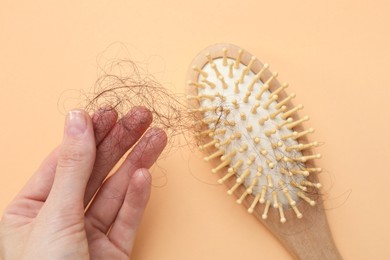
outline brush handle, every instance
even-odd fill
[[[306,260],[307,259],[317,259],[338,260],[342,258],[334,242],[326,219],[324,214],[317,214],[316,223],[307,229],[302,231],[302,232],[289,235],[281,233],[279,235],[279,239],[292,254],[298,259]],[[305,218],[308,214],[306,211]]]
[[[330,230],[323,205],[323,200],[319,197],[317,200],[317,205],[313,207],[307,203],[301,202],[297,204],[304,214],[304,218],[298,219],[292,209],[285,208],[285,215],[287,220],[284,224],[280,222],[280,217],[276,210],[269,211],[268,218],[264,220],[262,217],[263,212],[261,207],[257,207],[253,213],[266,228],[279,240],[295,259],[308,260],[339,260],[343,259],[335,244]],[[249,208],[251,204],[251,199],[245,199],[242,204]],[[245,189],[241,187],[236,190],[235,196],[241,194]],[[317,176],[312,176],[313,181],[317,181]],[[230,186],[235,180],[229,182]]]
[[[288,221],[285,223],[280,223],[278,215],[271,213],[266,221],[261,218],[261,211],[255,211],[254,213],[261,221],[281,242],[296,259],[307,260],[319,259],[334,260],[343,259],[335,244],[329,227],[324,209],[319,204],[315,207],[308,206],[303,203],[301,204],[302,210],[305,214],[304,219],[298,219],[294,217],[294,213],[290,211],[286,211],[286,216],[288,216]]]

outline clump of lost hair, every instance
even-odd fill
[[[118,113],[120,118],[132,108],[136,106],[142,106],[150,110],[153,116],[153,121],[151,126],[160,128],[166,132],[172,145],[176,137],[181,136],[185,138],[185,147],[194,142],[189,141],[195,132],[193,125],[195,119],[195,115],[189,112],[187,103],[183,94],[177,94],[170,92],[167,88],[163,86],[149,73],[134,62],[130,60],[115,60],[104,68],[101,68],[101,74],[96,81],[92,91],[84,95],[86,101],[84,108],[87,112],[92,113],[100,109],[115,109]]]

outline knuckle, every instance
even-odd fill
[[[72,147],[67,147],[61,151],[60,155],[59,156],[57,165],[58,167],[67,168],[72,167],[76,165],[78,165],[84,162],[89,159],[91,151],[90,150],[83,147],[77,146],[70,146]]]

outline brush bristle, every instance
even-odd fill
[[[282,223],[286,222],[285,209],[289,207],[295,212],[297,218],[302,218],[302,214],[297,207],[297,201],[301,200],[314,207],[315,203],[307,194],[308,189],[321,188],[321,184],[308,181],[305,177],[322,170],[318,168],[311,168],[306,165],[307,161],[320,158],[321,154],[304,154],[303,151],[318,146],[318,142],[299,142],[306,139],[306,135],[313,133],[315,129],[300,130],[303,123],[309,120],[308,115],[300,119],[296,117],[297,111],[302,109],[303,105],[292,107],[290,102],[295,96],[294,92],[289,95],[284,93],[289,84],[282,84],[277,87],[271,87],[278,74],[273,72],[270,77],[265,78],[264,74],[268,69],[268,64],[263,64],[253,56],[249,58],[247,64],[243,63],[244,51],[239,49],[236,53],[231,53],[225,47],[216,54],[210,53],[205,54],[206,61],[203,67],[193,66],[193,70],[196,75],[197,80],[188,82],[195,90],[196,95],[188,95],[188,99],[197,101],[198,106],[189,111],[193,113],[201,113],[203,118],[193,124],[203,129],[197,136],[207,140],[198,148],[202,150],[213,148],[210,154],[205,157],[205,161],[216,160],[220,161],[212,171],[214,173],[226,171],[218,181],[221,184],[233,177],[237,179],[227,192],[231,196],[240,186],[244,186],[244,191],[238,195],[237,203],[241,204],[246,198],[251,200],[248,212],[252,213],[258,205],[262,207],[262,218],[267,219],[270,207],[277,210]]]

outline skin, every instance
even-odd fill
[[[99,110],[91,117],[83,110],[73,110],[68,114],[65,125],[63,141],[45,160],[20,192],[5,210],[0,225],[0,258],[4,260],[11,259],[129,259],[137,229],[149,198],[151,187],[151,178],[148,170],[157,159],[167,143],[167,136],[161,129],[149,128],[152,121],[152,114],[144,107],[135,107],[119,120],[114,109]],[[131,150],[121,165],[115,168],[115,173],[106,178],[118,161],[130,148]]]

